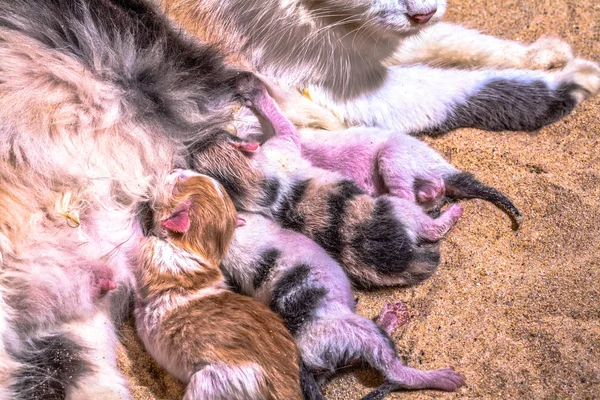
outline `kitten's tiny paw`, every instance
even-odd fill
[[[444,204],[446,189],[443,179],[441,178],[427,180],[417,179],[416,180],[414,187],[416,201],[423,209],[428,211],[439,208]]]
[[[406,304],[401,301],[397,301],[395,302],[387,303],[383,308],[377,320],[377,324],[386,332],[391,335],[398,329],[409,323],[411,317]]]
[[[561,72],[560,81],[564,84],[574,86],[569,89],[571,95],[575,97],[578,103],[597,95],[600,91],[600,66],[593,62],[581,59],[575,59],[568,64]]]
[[[542,37],[528,47],[527,54],[527,62],[526,67],[532,69],[546,70],[565,67],[573,58],[573,53],[570,45],[567,43],[557,38],[546,37]]]
[[[428,388],[441,390],[450,392],[455,391],[460,387],[465,384],[465,380],[464,376],[456,372],[451,368],[444,368],[439,370],[429,371],[429,376],[430,382]]]
[[[427,204],[435,201],[444,197],[445,193],[445,186],[442,178],[440,178],[435,181],[423,181],[417,184],[416,192],[417,201],[422,204]]]

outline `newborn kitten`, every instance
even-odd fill
[[[258,143],[244,142],[223,133],[214,136],[212,142],[193,147],[193,155],[189,161],[195,169],[214,177],[224,184],[239,209],[264,214],[273,218],[284,227],[305,234],[326,250],[335,259],[342,264],[353,281],[363,286],[392,286],[418,283],[432,274],[438,266],[440,257],[438,243],[455,223],[462,213],[460,205],[452,205],[433,220],[413,201],[397,196],[383,195],[377,198],[370,197],[354,183],[338,173],[315,167],[301,155],[301,145],[298,133],[287,119],[273,117],[279,113],[275,105],[265,93],[262,97],[254,94],[256,110],[275,123],[274,128],[276,136],[266,141],[259,151]],[[232,145],[240,151],[231,152]]]
[[[237,214],[227,194],[217,182],[206,176],[182,170],[171,173],[153,218],[148,203],[143,209],[145,237],[141,237],[135,254],[137,269],[136,308],[136,329],[146,348],[159,363],[177,378],[187,383],[184,399],[278,399],[302,399],[299,377],[299,357],[293,339],[278,316],[259,302],[228,290],[218,265],[226,253],[236,226]]]
[[[320,375],[330,375],[340,368],[356,362],[363,362],[376,369],[385,377],[387,383],[376,391],[381,396],[390,391],[400,389],[435,389],[453,391],[464,383],[463,377],[449,368],[430,371],[422,371],[405,366],[398,356],[393,342],[389,335],[371,320],[355,314],[355,304],[350,283],[339,264],[314,242],[303,235],[282,228],[269,219],[257,214],[242,213],[245,226],[237,228],[231,247],[221,266],[230,283],[242,293],[256,298],[281,315],[296,340],[303,362],[311,372]]]

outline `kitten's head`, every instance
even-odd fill
[[[160,235],[176,245],[189,251],[198,254],[216,264],[220,262],[225,255],[234,233],[238,219],[234,205],[224,189],[216,180],[189,170],[176,170],[169,175],[164,189],[164,194],[155,210],[155,224],[154,229],[160,231]]]
[[[224,131],[220,131],[210,135],[207,139],[197,143],[190,144],[188,151],[190,152],[189,164],[193,169],[216,179],[221,182],[236,206],[241,209],[248,210],[254,210],[253,205],[257,203],[263,194],[261,189],[263,183],[266,179],[264,173],[253,164],[252,157],[260,148],[258,142],[249,142],[242,140],[231,134]]]
[[[446,10],[446,0],[295,0],[303,3],[318,16],[331,15],[333,19],[346,23],[350,22],[383,35],[414,33],[426,26],[440,20]]]

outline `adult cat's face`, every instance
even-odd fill
[[[301,0],[317,16],[330,15],[341,22],[351,22],[382,34],[398,34],[411,33],[417,31],[423,27],[439,20],[445,12],[446,0]],[[284,3],[290,3],[289,1],[279,0]]]

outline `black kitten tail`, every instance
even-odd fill
[[[359,400],[379,400],[384,399],[387,395],[401,388],[398,385],[390,383],[384,383]]]
[[[446,188],[446,197],[451,200],[472,199],[482,199],[490,202],[499,208],[511,218],[513,224],[512,229],[517,231],[522,224],[523,218],[520,212],[509,198],[496,189],[486,185],[477,180],[472,174],[465,172],[460,172],[445,178],[444,181]]]

